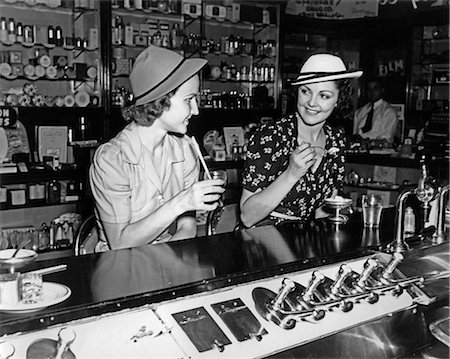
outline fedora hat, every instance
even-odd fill
[[[292,85],[299,85],[343,79],[349,79],[358,78],[364,73],[361,71],[348,71],[344,63],[340,57],[332,54],[324,53],[318,53],[310,56],[304,63],[301,68],[299,76],[292,82]]]
[[[207,59],[195,58],[188,59],[171,50],[151,45],[141,52],[137,57],[129,76],[130,81],[136,105],[141,105],[155,100],[163,96],[177,88],[201,70],[207,63]]]

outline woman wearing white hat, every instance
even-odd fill
[[[117,136],[97,149],[90,170],[90,182],[95,204],[95,208],[100,240],[95,251],[137,246],[157,241],[164,241],[195,237],[196,233],[195,210],[211,211],[217,207],[220,194],[224,192],[223,181],[219,179],[199,181],[199,164],[190,139],[185,135],[190,117],[198,114],[197,96],[199,91],[199,79],[197,74],[208,61],[199,58],[185,59],[174,51],[154,46],[150,46],[138,55],[129,77],[135,101],[134,105],[123,110],[124,118],[130,122]]]
[[[240,202],[242,223],[248,227],[263,223],[279,223],[285,220],[305,221],[318,215],[324,199],[335,196],[344,176],[344,158],[345,138],[343,130],[331,128],[326,122],[338,103],[339,96],[346,80],[361,77],[362,71],[348,71],[340,57],[325,53],[311,55],[302,66],[300,74],[291,85],[298,86],[297,111],[272,124],[262,125],[249,140],[246,162],[243,175],[243,191]]]

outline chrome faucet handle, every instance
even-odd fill
[[[418,182],[418,185],[415,191],[414,191],[418,199],[424,204],[424,208],[428,208],[428,203],[435,199],[438,192],[438,188],[436,180],[430,175],[425,162],[424,157],[422,157],[421,162],[421,176]]]
[[[281,309],[283,303],[289,293],[295,288],[295,283],[291,280],[287,278],[283,279],[281,288],[278,294],[274,300],[272,306],[274,310],[278,310]]]
[[[370,258],[365,262],[363,271],[360,275],[357,281],[357,285],[362,288],[364,288],[365,284],[369,277],[375,269],[379,266],[378,262],[374,259]]]
[[[339,269],[336,279],[334,283],[331,287],[330,289],[332,294],[337,295],[342,287],[344,283],[344,282],[353,271],[352,270],[348,265],[344,264],[342,264]]]
[[[318,271],[314,271],[312,274],[311,280],[308,286],[305,290],[303,294],[303,298],[307,301],[311,300],[314,294],[314,292],[317,288],[325,279],[325,277],[322,273]]]
[[[383,272],[382,275],[383,278],[388,279],[390,278],[392,274],[395,270],[399,263],[404,259],[404,255],[400,253],[393,253],[393,257],[391,261],[386,267]]]

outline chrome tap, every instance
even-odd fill
[[[429,203],[436,198],[438,191],[437,183],[433,177],[429,176],[425,161],[425,157],[423,155],[421,161],[421,178],[419,179],[417,188],[413,189],[407,189],[402,192],[397,199],[396,204],[397,211],[396,216],[396,224],[395,239],[391,242],[390,242],[386,248],[390,252],[395,252],[399,253],[408,251],[410,248],[403,237],[404,213],[404,204],[409,195],[413,194],[423,203],[424,213],[424,225],[428,216]]]
[[[436,180],[428,174],[427,167],[425,163],[424,157],[422,157],[421,162],[421,177],[418,182],[418,186],[414,192],[419,201],[423,202],[424,216],[424,224],[428,218],[430,206],[429,203],[436,198],[438,192],[438,188]]]
[[[444,241],[445,239],[445,204],[444,200],[445,196],[449,191],[450,189],[450,185],[446,185],[440,189],[438,199],[438,208],[437,217],[436,230],[432,237],[432,241],[435,243],[440,243]]]
[[[406,242],[403,237],[404,212],[404,204],[406,200],[409,196],[415,192],[415,189],[404,189],[398,197],[396,203],[396,208],[397,208],[395,224],[396,224],[395,239],[387,245],[386,249],[390,252],[395,252],[399,253],[408,251],[410,248]]]

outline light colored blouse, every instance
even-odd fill
[[[187,136],[180,136],[168,134],[164,138],[162,155],[159,168],[156,168],[151,150],[143,144],[139,135],[140,126],[133,122],[129,124],[114,138],[101,146],[96,150],[90,170],[90,184],[95,203],[95,211],[100,234],[100,245],[97,250],[102,251],[107,242],[102,222],[119,224],[136,222],[152,213],[168,200],[183,190],[189,187],[199,179],[199,164],[190,140]],[[170,235],[167,227],[157,239],[167,239]]]
[[[355,111],[354,118],[354,126],[353,133],[359,135],[364,138],[373,139],[385,139],[390,143],[392,143],[397,130],[398,122],[397,114],[394,108],[386,100],[381,99],[374,103],[373,122],[371,130],[365,133],[361,131],[366,122],[368,114],[371,108],[371,104],[369,103]]]

